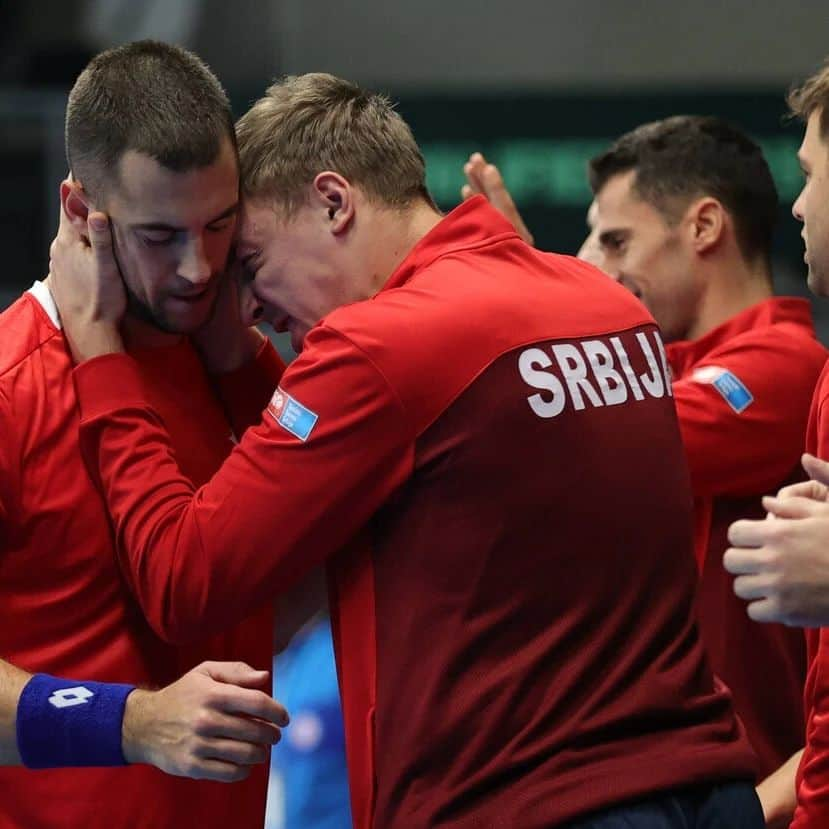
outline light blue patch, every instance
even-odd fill
[[[745,385],[730,371],[725,371],[712,382],[714,386],[728,403],[735,412],[739,414],[743,412],[753,401],[753,397]]]
[[[304,442],[307,440],[318,419],[318,415],[297,401],[289,395],[285,395],[286,401],[276,421],[292,434]]]

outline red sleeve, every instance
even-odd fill
[[[827,651],[826,632],[821,631],[816,663],[811,666],[810,671],[816,671],[811,707],[806,727],[806,747],[797,774],[797,809],[791,825],[792,829],[810,829],[829,825],[829,684],[826,673],[829,668],[829,655]]]
[[[249,426],[253,426],[260,422],[264,410],[280,380],[286,366],[267,337],[263,342],[255,358],[236,370],[211,377],[213,387],[220,401],[237,438],[241,437]]]
[[[399,401],[380,372],[350,341],[327,328],[314,331],[302,356],[286,371],[281,387],[282,414],[278,423],[273,404],[259,426],[249,429],[215,477],[197,491],[180,472],[162,422],[146,402],[135,363],[125,354],[108,355],[82,364],[74,372],[81,411],[81,446],[90,469],[96,470],[114,523],[119,553],[146,616],[159,635],[174,642],[224,628],[283,591],[343,545],[410,474],[413,458],[414,438]],[[316,416],[305,441],[280,423],[301,431]]]
[[[813,827],[829,825],[829,629],[806,630],[811,658],[805,694],[807,720],[806,725],[806,747],[797,774],[797,807],[791,829],[806,829]],[[826,418],[826,407],[829,388],[829,363],[822,373],[813,404],[814,412],[810,423],[808,451],[815,453],[823,459],[829,459],[829,422]]]
[[[10,425],[12,421],[7,400],[4,395],[0,393],[0,536],[0,552],[6,545],[7,525],[11,482],[12,478],[12,449],[10,445],[12,431]]]
[[[728,347],[716,350],[690,374],[673,383],[673,388],[683,441],[688,459],[694,493],[696,497],[743,496],[775,490],[796,466],[804,446],[809,406],[817,377],[811,360],[800,366],[792,345],[784,351],[770,343],[753,343],[745,346]],[[727,370],[743,385],[753,399],[742,411],[738,411],[740,398],[727,399],[706,376],[706,371],[717,368]]]

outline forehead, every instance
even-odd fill
[[[638,195],[635,190],[636,170],[630,170],[610,177],[596,195],[590,209],[594,211],[593,217],[587,216],[593,227],[605,229],[610,225],[618,225],[628,227],[635,227],[651,225],[655,222],[664,223],[664,219],[658,210]]]
[[[821,158],[829,156],[829,143],[821,133],[821,121],[822,109],[818,108],[813,111],[808,118],[803,140],[798,155],[802,161],[806,161],[813,164]]]
[[[237,250],[241,256],[265,245],[275,234],[277,227],[277,215],[273,207],[258,200],[252,200],[246,197],[241,204],[239,223],[237,227]]]
[[[238,166],[232,145],[227,141],[223,145],[215,161],[209,165],[180,172],[168,169],[149,156],[132,150],[127,151],[118,162],[118,185],[112,189],[109,201],[114,209],[137,223],[150,221],[174,224],[194,222],[202,218],[208,221],[238,201]]]

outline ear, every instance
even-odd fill
[[[332,233],[338,235],[346,231],[353,221],[355,210],[355,193],[351,184],[341,175],[332,171],[324,171],[316,176],[312,185],[312,203],[315,203],[325,211],[326,221]]]
[[[94,210],[81,184],[73,179],[69,178],[61,182],[60,189],[61,208],[74,228],[85,240],[88,236],[87,218],[90,211]]]
[[[712,197],[704,197],[694,202],[689,208],[688,214],[690,231],[692,235],[692,243],[697,253],[702,255],[711,251],[723,240],[729,221],[726,211],[721,202]]]

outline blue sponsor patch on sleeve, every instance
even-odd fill
[[[285,429],[303,442],[308,439],[318,419],[318,415],[281,389],[277,388],[267,409],[270,415]]]
[[[736,413],[741,414],[753,401],[753,397],[745,385],[731,371],[724,371],[713,380],[712,384]]]

